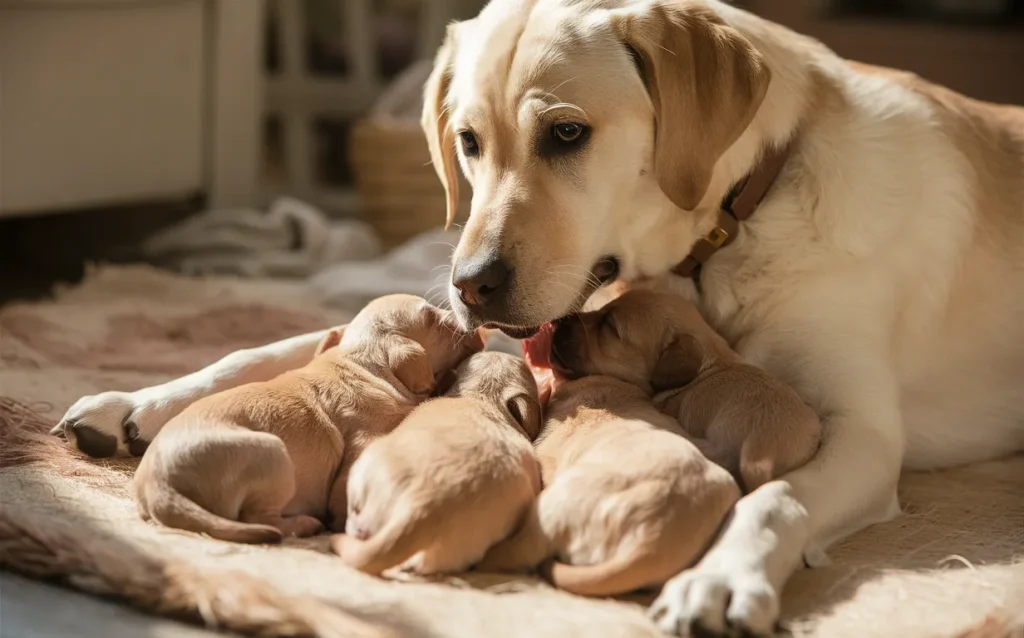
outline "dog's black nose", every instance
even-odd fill
[[[461,299],[468,306],[479,307],[485,307],[495,300],[501,298],[507,290],[509,284],[511,269],[500,257],[489,261],[479,262],[462,262],[456,265],[453,272],[452,283],[459,291]]]

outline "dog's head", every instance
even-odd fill
[[[766,92],[770,74],[755,48],[705,3],[661,0],[606,2],[493,0],[476,19],[451,26],[426,88],[423,122],[436,171],[447,189],[450,223],[458,200],[456,172],[460,166],[473,188],[471,215],[454,254],[450,292],[452,304],[462,325],[493,324],[515,337],[530,335],[537,326],[576,310],[596,287],[621,275],[629,278],[650,267],[648,242],[655,227],[671,231],[672,260],[686,254],[701,223],[706,225],[728,185],[715,176],[715,164],[750,124]]]
[[[444,390],[446,395],[476,398],[499,407],[531,442],[538,436],[541,426],[541,412],[537,385],[529,368],[523,360],[507,353],[488,351],[475,354],[464,361],[450,377],[450,386]]]
[[[348,325],[331,330],[319,344],[318,355],[338,346],[347,350],[366,352],[372,357],[383,359],[379,362],[406,388],[413,394],[425,398],[434,390],[437,379],[484,346],[477,331],[466,332],[461,329],[452,312],[435,307],[423,299],[412,295],[396,294],[378,298],[364,307]]]
[[[685,386],[695,378],[707,362],[714,346],[714,333],[692,304],[677,295],[646,290],[630,290],[597,310],[569,316],[559,321],[552,340],[551,361],[553,367],[560,376],[576,378],[592,375],[604,375],[614,377],[653,392]]]

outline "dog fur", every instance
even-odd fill
[[[655,394],[655,402],[664,413],[674,416],[704,454],[736,476],[747,492],[805,464],[817,450],[822,430],[817,416],[789,387],[754,366],[745,363],[704,320],[695,306],[678,295],[638,289],[628,291],[595,311],[573,315],[559,322],[553,336],[552,361],[564,376],[610,375],[638,385]]]
[[[393,295],[373,301],[347,326],[333,330],[325,337],[314,360],[300,370],[289,371],[271,381],[245,385],[198,401],[169,422],[144,456],[132,482],[139,513],[145,519],[235,542],[276,542],[284,536],[309,536],[319,531],[330,515],[333,529],[344,525],[348,471],[367,445],[375,439],[387,434],[433,390],[436,378],[480,346],[479,339],[463,338],[447,313],[412,295]]]
[[[524,526],[511,538],[493,548],[479,565],[480,569],[518,571],[532,568],[554,556],[549,575],[556,587],[581,595],[608,596],[661,584],[696,560],[709,544],[741,492],[727,472],[710,462],[687,440],[675,419],[658,411],[642,388],[609,376],[592,376],[557,384],[548,406],[547,419],[536,446],[545,486]]]
[[[422,574],[464,571],[479,560],[490,546],[507,536],[519,523],[540,490],[540,470],[531,444],[541,427],[540,405],[532,375],[521,359],[501,352],[481,352],[465,360],[456,371],[454,384],[443,396],[418,406],[395,431],[371,444],[353,466],[348,485],[348,516],[345,534],[334,537],[332,547],[348,565],[374,575],[401,564],[406,570]]]

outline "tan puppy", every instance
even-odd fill
[[[372,302],[347,326],[331,331],[323,340],[312,363],[301,369],[284,373],[272,381],[249,384],[199,400],[168,423],[144,455],[133,482],[139,515],[166,525],[238,542],[273,542],[287,535],[307,536],[321,530],[321,522],[333,515],[332,527],[340,529],[345,520],[347,470],[369,442],[389,432],[435,388],[435,379],[481,346],[478,336],[459,334],[449,313],[411,295],[391,295]]]
[[[642,388],[608,376],[594,376],[557,384],[548,407],[547,421],[536,445],[545,487],[522,528],[511,538],[492,549],[478,567],[483,570],[519,570],[531,568],[555,555],[550,575],[555,586],[580,595],[607,596],[661,584],[695,561],[708,546],[732,505],[741,494],[728,472],[710,462],[684,436],[675,419],[659,412]]]
[[[536,386],[524,361],[499,351],[474,354],[458,368],[453,387],[442,397],[419,406],[395,431],[370,445],[353,467],[348,487],[349,511],[345,534],[335,537],[333,547],[346,563],[372,575],[403,563],[406,568],[422,574],[463,571],[480,559],[488,548],[508,535],[522,520],[540,489],[539,467],[530,443],[540,431],[541,419]]]
[[[698,441],[703,453],[738,477],[747,491],[806,463],[816,453],[821,433],[820,421],[793,389],[753,365],[746,364],[705,321],[693,304],[675,294],[640,289],[630,290],[598,310],[570,317],[559,323],[552,340],[552,365],[568,376],[607,374],[638,385],[658,395],[654,398],[663,411],[677,417],[683,428]]]

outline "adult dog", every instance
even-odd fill
[[[519,337],[577,308],[596,284],[618,276],[630,280],[666,274],[706,235],[715,245],[720,202],[766,158],[784,152],[784,164],[766,197],[729,246],[707,259],[699,276],[699,302],[710,320],[747,360],[786,380],[824,417],[822,450],[809,464],[743,498],[720,539],[699,564],[670,581],[651,611],[662,627],[671,632],[772,632],[782,585],[800,562],[846,534],[899,513],[895,489],[901,466],[934,468],[996,457],[1024,448],[1024,321],[1024,124],[1024,110],[975,102],[912,76],[847,63],[815,41],[713,0],[495,0],[475,19],[451,27],[428,86],[424,123],[437,170],[454,206],[458,163],[473,186],[472,213],[453,258],[452,305],[465,326],[490,322]],[[119,450],[152,437],[166,420],[200,395],[305,363],[322,335],[311,335],[230,356],[207,370],[137,393],[104,393],[75,403],[63,426],[115,439]]]

